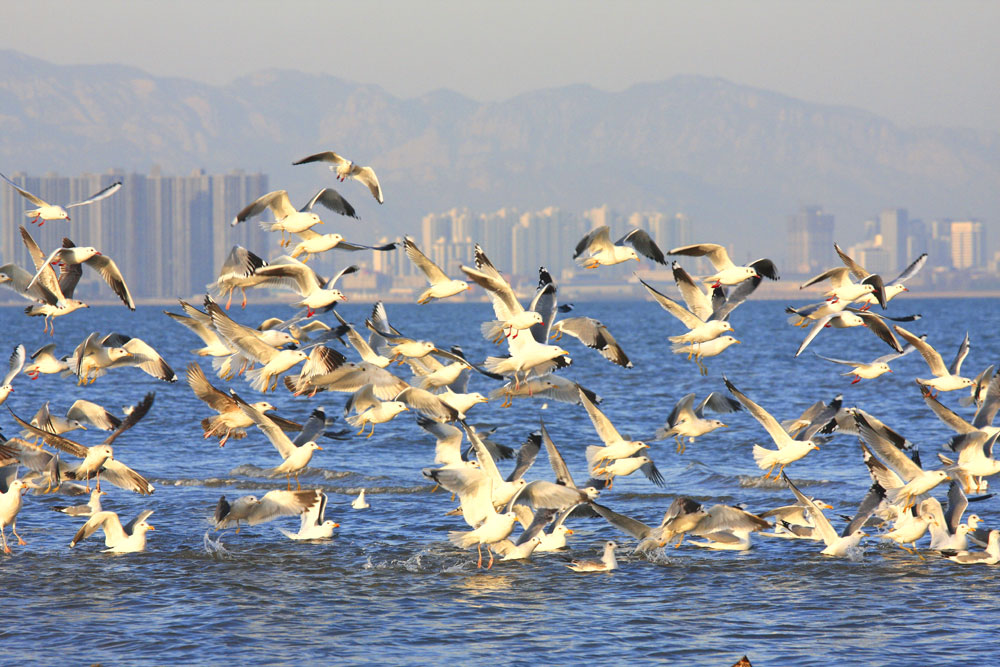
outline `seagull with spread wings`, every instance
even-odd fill
[[[55,220],[70,220],[67,209],[95,203],[116,193],[122,186],[122,182],[118,181],[111,184],[84,200],[63,206],[50,204],[37,196],[20,187],[6,176],[0,173],[1,177],[23,197],[38,208],[25,211],[25,215],[31,219],[32,224],[38,222],[41,227],[46,221]]]
[[[371,193],[378,203],[382,204],[384,200],[382,190],[374,170],[368,166],[360,166],[330,150],[308,156],[293,163],[292,166],[315,162],[327,162],[331,171],[335,172],[338,179],[342,182],[348,178],[353,178],[368,187]]]
[[[74,536],[69,546],[73,547],[100,529],[104,531],[105,537],[106,553],[133,553],[144,552],[146,545],[146,533],[155,528],[145,520],[152,514],[154,510],[143,510],[133,520],[123,526],[117,513],[110,511],[100,511],[93,514]]]
[[[130,310],[135,310],[135,304],[117,264],[110,258],[92,247],[77,247],[70,238],[63,238],[62,246],[51,252],[44,260],[44,265],[40,266],[28,287],[37,281],[45,269],[45,265],[60,264],[62,268],[60,283],[64,295],[71,296],[82,275],[82,263],[96,271],[119,298]],[[67,286],[72,280],[72,287]]]
[[[404,240],[404,248],[407,256],[410,260],[425,276],[429,283],[429,287],[420,294],[417,300],[418,304],[425,304],[435,299],[443,299],[458,294],[471,288],[466,281],[450,279],[439,266],[429,259],[418,247],[411,237],[407,236]]]
[[[951,391],[971,387],[974,381],[960,375],[961,366],[971,348],[967,332],[950,366],[946,367],[940,353],[923,339],[895,324],[895,331],[918,350],[935,377],[930,379],[916,378],[917,383],[930,388],[939,392]]]
[[[712,243],[701,243],[671,249],[667,254],[701,257],[706,255],[716,270],[714,274],[702,278],[703,282],[710,283],[713,288],[725,285],[736,285],[746,280],[757,277],[766,277],[772,280],[779,280],[779,274],[776,266],[772,260],[764,258],[756,260],[745,266],[738,266],[734,264],[724,246]]]
[[[613,243],[610,239],[610,227],[604,224],[593,230],[577,243],[573,257],[584,268],[595,269],[599,266],[610,266],[632,259],[640,262],[639,253],[660,264],[667,264],[662,252],[646,231],[637,228],[632,230]]]

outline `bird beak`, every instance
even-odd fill
[[[741,341],[738,340],[734,340],[735,343],[740,344],[741,344]]]
[[[641,258],[636,257],[635,260],[638,262],[642,261],[639,259]]]
[[[155,527],[152,525],[148,525],[148,530],[155,530]]]
[[[566,534],[569,535],[574,534],[574,531],[571,529],[567,529]]]
[[[340,526],[340,524],[338,523],[334,523],[333,526],[335,528],[339,528]]]
[[[834,509],[833,508],[833,506],[825,503],[823,503],[822,506],[822,508],[830,510]]]
[[[471,286],[467,285],[465,289],[466,291],[470,291],[471,290]]]
[[[321,446],[317,445],[317,449],[319,450],[323,450],[323,448]]]
[[[345,302],[349,301],[348,297],[345,295],[344,294],[343,299]]]

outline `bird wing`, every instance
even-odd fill
[[[407,236],[404,239],[404,248],[407,256],[410,260],[427,278],[431,285],[439,283],[446,282],[450,280],[440,267],[428,258],[417,246],[411,237]]]
[[[741,403],[719,392],[710,392],[701,402],[695,410],[697,416],[702,417],[705,410],[707,409],[717,413],[731,413],[742,409]]]
[[[970,350],[970,344],[969,333],[967,331],[952,363],[949,368],[949,372],[953,375],[959,375],[961,366],[963,362],[968,355]]]
[[[855,420],[859,431],[859,435],[868,446],[895,471],[904,482],[908,482],[923,474],[923,469],[915,463],[890,441],[877,432],[861,414],[855,414]],[[884,488],[893,488],[881,482]]]
[[[133,535],[135,526],[144,521],[155,511],[153,510],[143,510],[123,527],[126,534]]]
[[[817,283],[826,280],[831,280],[831,285],[835,288],[839,288],[851,282],[848,278],[850,271],[847,267],[834,267],[808,280],[800,285],[800,290]]]
[[[399,392],[394,399],[402,402],[426,416],[437,421],[452,421],[458,418],[457,410],[443,402],[438,396],[420,388],[410,386]]]
[[[101,475],[102,479],[116,486],[144,495],[151,495],[155,489],[148,480],[116,458],[107,460],[102,466]]]
[[[358,218],[354,207],[335,190],[328,187],[320,190],[299,210],[302,212],[309,212],[316,204],[320,204],[333,212],[349,217]]]
[[[255,525],[269,521],[281,516],[301,514],[319,501],[319,491],[313,490],[290,491],[286,490],[272,490],[265,494],[255,506],[248,512],[247,521],[250,525]]]
[[[675,282],[688,309],[702,321],[707,321],[711,316],[714,310],[712,302],[709,297],[685,270],[675,260],[672,264],[672,271]]]
[[[70,543],[71,548],[81,541],[92,535],[99,529],[103,528],[105,532],[105,536],[106,544],[112,544],[128,538],[124,530],[117,514],[111,511],[103,511],[93,514],[77,532],[72,539]]]
[[[221,391],[210,383],[200,365],[195,362],[190,362],[186,368],[186,377],[189,385],[195,395],[217,412],[222,413],[237,409],[237,401],[231,396]]]
[[[286,190],[277,190],[265,194],[255,200],[238,212],[230,224],[234,226],[261,213],[266,209],[270,208],[279,221],[297,211],[291,204]]]
[[[105,439],[102,444],[111,445],[120,435],[134,426],[145,417],[153,405],[155,398],[155,392],[149,392],[136,405],[126,417]]]
[[[607,225],[603,225],[594,229],[579,241],[575,249],[573,257],[575,259],[585,253],[594,254],[598,252],[610,250],[613,246],[610,239],[610,230]]]
[[[103,407],[95,403],[81,399],[74,402],[66,413],[66,418],[88,423],[99,429],[107,431],[113,430],[121,425],[122,421]]]
[[[573,488],[577,488],[566,463],[554,444],[549,435],[546,426],[542,420],[540,427],[540,435],[548,456],[550,464],[556,476],[557,483]]]
[[[697,416],[694,410],[693,406],[695,395],[694,393],[689,393],[680,399],[669,414],[665,422],[668,427],[672,427],[676,425],[680,419],[684,418],[691,420]]]
[[[915,347],[920,353],[934,375],[939,377],[948,375],[948,370],[945,366],[941,355],[928,343],[898,325],[894,325],[893,329],[909,343]]]
[[[8,409],[15,420],[21,426],[29,433],[34,436],[39,437],[50,446],[80,458],[85,458],[89,448],[81,444],[57,434],[51,433],[45,430],[32,425],[18,417],[8,405]]]
[[[146,373],[158,379],[173,383],[176,379],[176,374],[155,349],[140,339],[136,338],[130,338],[123,347],[131,354],[132,359],[124,358],[113,363],[110,367],[116,367],[120,365],[136,365]]]
[[[724,381],[727,388],[748,411],[765,429],[779,447],[788,440],[788,435],[774,417],[740,391],[724,376]]]
[[[512,482],[522,478],[527,471],[534,463],[541,448],[542,437],[540,432],[536,431],[531,433],[528,437],[521,445],[517,452],[515,466],[511,473],[507,477],[504,481]]]
[[[490,296],[497,318],[505,321],[524,311],[513,290],[507,281],[493,265],[477,243],[475,247],[475,260],[476,268],[461,266],[461,270],[473,281],[485,289]]]
[[[868,329],[878,337],[889,345],[898,353],[902,353],[903,349],[898,340],[893,334],[885,319],[877,314],[867,311],[859,311],[854,313],[861,317]]]
[[[581,401],[585,408],[590,418],[599,437],[607,445],[623,440],[622,438],[608,418],[602,413],[585,393],[582,389],[579,392]]]
[[[709,260],[716,269],[721,271],[728,268],[732,268],[736,265],[730,259],[724,246],[712,243],[702,243],[674,248],[666,254],[674,255],[697,256],[695,257],[707,256]]]
[[[462,464],[461,444],[463,439],[462,430],[451,424],[437,422],[421,415],[417,419],[417,424],[436,438],[435,449],[435,462],[444,465]]]
[[[321,288],[321,283],[315,271],[307,265],[290,257],[283,257],[281,263],[273,263],[259,269],[254,274],[265,279],[263,284],[275,284],[291,287],[304,297]]]
[[[67,296],[53,270],[49,259],[45,257],[38,245],[22,224],[19,229],[25,246],[29,252],[37,272],[28,284],[29,289],[32,284],[40,284],[45,293],[53,295],[54,301],[60,301]]]
[[[882,503],[885,498],[885,489],[877,482],[873,482],[869,490],[863,498],[854,516],[841,533],[841,536],[848,536],[852,534],[857,530],[863,527],[869,518]]]
[[[84,200],[66,205],[65,209],[81,206],[99,201],[112,195],[122,188],[122,182],[118,181],[106,187]]]
[[[10,385],[13,379],[21,372],[26,360],[26,350],[23,344],[18,344],[14,349],[9,359],[9,369],[3,380],[2,385]]]
[[[503,479],[493,457],[474,429],[470,427],[463,421],[461,421],[462,426],[470,443],[473,447],[482,470],[493,483],[499,483]]]
[[[544,267],[539,267],[539,282],[534,296],[529,306],[529,310],[539,313],[543,322],[533,325],[530,329],[532,335],[537,342],[547,344],[558,312],[557,299],[557,288],[551,276]]]
[[[638,469],[652,482],[656,485],[661,487],[665,485],[665,480],[653,461],[649,460]]]
[[[111,258],[104,255],[95,255],[95,256],[83,262],[97,271],[112,290],[130,310],[135,310],[135,305],[131,295],[122,275],[116,264]]]
[[[614,337],[603,323],[598,320],[587,317],[566,318],[556,323],[556,329],[577,339],[589,347],[597,350],[609,361],[625,368],[632,368],[632,363]]]
[[[971,423],[944,405],[933,396],[931,391],[926,387],[921,387],[922,396],[925,403],[942,422],[960,434],[973,433],[979,429],[975,424]]]
[[[706,515],[690,532],[696,535],[705,536],[715,532],[748,531],[752,532],[769,528],[770,524],[765,519],[736,507],[720,504],[716,504],[708,509]]]
[[[962,484],[953,479],[950,483],[948,491],[948,508],[945,514],[946,526],[950,534],[954,535],[957,531],[963,515],[968,505],[968,500],[962,488]]]
[[[641,254],[658,263],[665,265],[667,263],[663,253],[646,231],[636,228],[626,234],[617,241],[616,246],[625,243],[630,245]]]
[[[551,509],[560,510],[587,500],[586,494],[577,489],[544,480],[535,480],[522,487],[508,504],[507,511],[511,511],[514,505],[518,500],[529,503],[534,509]]]
[[[704,323],[704,320],[682,306],[677,302],[655,289],[640,278],[639,281],[653,297],[656,302],[666,311],[678,319],[690,330]]]
[[[49,206],[49,204],[37,196],[21,188],[5,175],[0,172],[0,176],[10,185],[23,197],[29,200],[33,204],[38,207]]]
[[[867,278],[870,274],[868,271],[849,256],[835,243],[834,246],[836,252],[845,265],[855,277],[859,281]]]
[[[838,537],[830,522],[813,500],[801,493],[795,485],[791,482],[786,473],[782,472],[782,478],[793,492],[800,504],[806,507],[813,519],[814,524],[824,542],[827,546],[831,546],[837,541]]]
[[[615,512],[606,507],[595,502],[590,502],[590,506],[601,516],[607,520],[613,526],[637,539],[641,540],[647,537],[653,532],[653,528],[637,520]]]
[[[383,193],[377,177],[373,169],[369,165],[352,170],[351,176],[368,187],[373,196],[380,204],[384,203]]]
[[[297,450],[297,447],[278,425],[265,414],[253,406],[241,400],[238,404],[241,411],[255,423],[283,458],[286,459]]]
[[[292,163],[294,165],[292,166],[321,161],[328,162],[337,165],[349,164],[349,161],[332,151],[327,151],[308,156]]]
[[[898,276],[888,284],[900,284],[904,283],[914,276],[926,264],[928,257],[928,253],[923,253],[915,260]]]

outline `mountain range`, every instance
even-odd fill
[[[418,230],[421,215],[463,205],[484,212],[511,205],[526,210],[554,205],[574,212],[606,204],[619,211],[654,210],[685,213],[701,227],[699,239],[746,244],[748,254],[763,254],[784,235],[786,216],[805,204],[820,204],[837,216],[837,238],[854,241],[864,221],[887,207],[908,207],[911,218],[1000,218],[1000,135],[959,128],[901,128],[888,119],[854,108],[816,104],[714,78],[685,75],[612,93],[581,85],[535,91],[499,102],[482,103],[444,89],[411,99],[397,98],[376,85],[353,83],[333,76],[266,70],[219,87],[185,79],[159,77],[122,65],[57,65],[10,50],[0,52],[0,172],[77,174],[119,168],[144,172],[158,164],[165,173],[222,172],[237,168],[270,174],[272,188],[287,188],[295,200],[311,195],[317,186],[335,185],[379,231],[397,234]],[[321,150],[333,150],[377,170],[385,193],[385,205],[379,206],[359,183],[336,184],[331,173],[316,165],[291,166],[292,161]]]

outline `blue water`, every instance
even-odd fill
[[[65,355],[92,330],[138,335],[159,350],[182,378],[170,386],[133,369],[117,370],[85,388],[58,376],[19,377],[6,405],[27,420],[46,398],[56,411],[83,397],[117,410],[155,389],[157,400],[147,419],[115,441],[115,454],[157,484],[155,495],[144,498],[110,486],[105,506],[129,518],[144,508],[155,509],[146,553],[120,556],[103,554],[99,535],[68,549],[80,521],[50,511],[52,506],[83,499],[28,494],[17,525],[28,544],[0,559],[1,663],[223,664],[382,663],[578,664],[588,662],[730,665],[746,653],[754,665],[945,664],[964,658],[992,663],[1000,646],[992,627],[1000,569],[957,566],[928,552],[924,560],[869,538],[858,560],[821,557],[818,542],[757,539],[749,553],[712,552],[685,545],[642,557],[630,555],[633,542],[600,519],[573,519],[570,551],[476,570],[474,554],[449,545],[446,531],[467,529],[446,493],[433,493],[419,471],[433,462],[433,440],[406,415],[376,429],[374,437],[326,441],[301,481],[330,494],[327,516],[342,524],[331,543],[295,543],[280,535],[277,525],[296,531],[298,518],[211,535],[225,550],[207,549],[204,539],[216,500],[285,486],[259,472],[280,462],[274,449],[258,432],[220,448],[202,437],[198,421],[210,413],[183,382],[183,370],[200,341],[154,308],[97,307],[57,320],[53,339],[15,308],[0,309],[4,351],[22,341],[31,352],[52,339]],[[893,363],[894,374],[851,386],[841,367],[816,359],[810,351],[841,358],[872,359],[889,349],[865,330],[826,330],[799,359],[791,358],[805,332],[786,325],[782,301],[752,301],[731,318],[742,344],[707,362],[711,374],[703,378],[692,363],[670,353],[664,336],[681,332],[681,325],[653,303],[577,303],[575,312],[604,320],[633,360],[635,369],[620,369],[571,339],[562,340],[575,361],[564,374],[603,396],[602,409],[624,434],[649,438],[682,394],[723,390],[722,373],[781,420],[837,395],[875,415],[920,445],[926,466],[951,432],[925,408],[913,378],[929,374],[918,353]],[[794,501],[789,490],[761,480],[750,451],[754,442],[772,446],[764,430],[744,412],[722,418],[732,427],[704,437],[678,456],[672,440],[652,445],[651,454],[667,481],[662,490],[641,477],[619,478],[600,502],[654,525],[674,497],[683,493],[703,502],[742,502],[756,512]],[[973,348],[963,369],[968,377],[1000,359],[1000,309],[994,299],[934,300],[904,296],[891,303],[890,314],[923,313],[909,330],[927,335],[949,363],[969,323]],[[584,448],[598,440],[582,406],[520,400],[509,410],[491,404],[474,407],[470,420],[503,425],[495,438],[515,448],[542,418],[578,480],[585,479]],[[870,483],[855,436],[840,435],[787,470],[803,489],[837,507],[827,515],[850,514]],[[492,317],[488,304],[388,305],[391,322],[405,333],[463,347],[470,358],[481,359],[496,349],[478,335],[478,322]],[[339,416],[346,393],[294,398],[283,389],[269,399],[284,417],[303,420],[317,404]],[[620,569],[610,574],[576,575],[563,566],[568,557],[596,557],[606,538],[622,543]],[[252,306],[232,314],[247,324],[293,312],[286,306]],[[1000,523],[997,498],[973,508],[993,528]],[[367,488],[371,510],[353,511],[349,504],[360,488]],[[341,313],[360,326],[369,307],[351,303]],[[552,478],[543,452],[527,478]],[[70,437],[95,445],[105,434],[75,431]],[[258,399],[243,379],[232,384],[245,398]],[[18,431],[8,414],[0,422],[8,438]],[[967,417],[955,392],[941,398]],[[473,388],[487,393],[491,381],[476,377]]]

